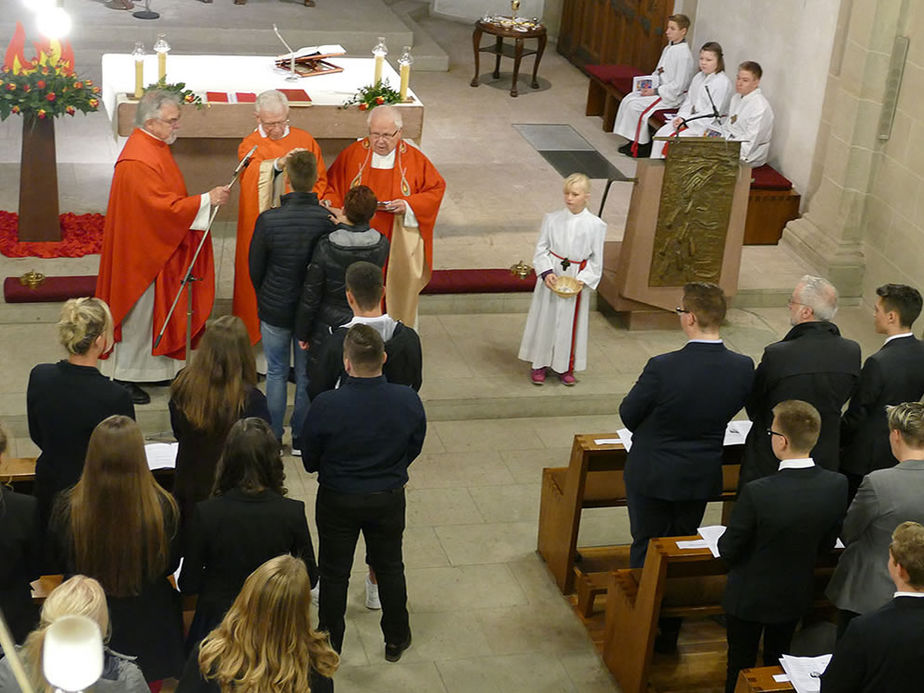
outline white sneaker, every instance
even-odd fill
[[[372,582],[367,574],[365,581],[366,592],[365,605],[367,609],[374,610],[381,610],[381,605],[379,595],[378,585]]]

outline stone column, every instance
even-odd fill
[[[868,203],[879,152],[883,143],[876,138],[893,41],[898,32],[901,18],[907,10],[907,0],[843,0],[828,78],[817,147],[813,164],[811,189],[806,214],[786,225],[782,242],[835,284],[843,296],[856,297],[862,295],[862,282],[865,263],[862,248]]]

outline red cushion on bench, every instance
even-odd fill
[[[671,108],[657,110],[652,113],[651,118],[657,121],[662,125],[666,124],[668,122],[668,118],[666,114],[670,114],[671,119],[676,115],[677,111],[676,106]]]
[[[4,281],[4,298],[7,303],[56,302],[61,302],[72,298],[93,296],[95,292],[97,277],[93,276],[71,276],[47,277],[42,285],[34,289],[29,288],[21,284],[18,277],[7,277]]]
[[[768,190],[778,190],[782,191],[791,190],[793,186],[791,182],[781,174],[770,166],[765,164],[765,165],[752,169],[751,175],[752,175],[751,189]]]
[[[632,78],[644,74],[643,72],[632,66],[619,64],[602,64],[600,65],[585,65],[584,68],[588,74],[605,83],[612,84],[625,93],[631,92]],[[618,84],[614,84],[617,79],[624,85],[628,80],[628,89],[624,89]]]
[[[524,292],[530,292],[534,289],[536,280],[535,273],[531,272],[525,280],[513,275],[508,269],[452,269],[433,271],[431,280],[423,290],[423,294],[497,293]]]

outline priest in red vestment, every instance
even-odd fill
[[[257,148],[250,164],[242,175],[235,256],[235,273],[232,312],[243,320],[254,344],[261,339],[255,292],[249,274],[249,249],[257,216],[270,207],[278,207],[280,195],[291,191],[283,172],[287,158],[291,153],[306,150],[314,153],[318,166],[318,179],[312,190],[323,204],[327,188],[327,175],[320,148],[314,138],[306,131],[288,125],[289,104],[285,95],[277,90],[269,90],[260,94],[256,101],[257,128],[240,143],[238,153],[239,160],[256,144]]]
[[[416,147],[402,139],[400,107],[378,106],[369,114],[369,136],[353,143],[341,152],[328,172],[331,203],[341,208],[343,196],[349,188],[362,184],[371,188],[379,201],[379,209],[369,224],[388,238],[391,244],[387,267],[386,302],[388,313],[411,327],[416,325],[418,295],[430,280],[433,263],[433,228],[445,189],[445,181],[427,157]]]
[[[159,345],[155,349],[152,342],[162,325],[208,223],[210,207],[227,201],[230,189],[222,185],[200,195],[190,196],[169,147],[176,139],[180,116],[179,99],[172,93],[152,89],[141,98],[136,114],[136,127],[128,139],[116,163],[106,216],[96,295],[109,304],[115,325],[116,345],[111,356],[112,377],[127,387],[136,403],[148,403],[149,395],[136,384],[140,382],[155,382],[170,379],[184,365],[187,303],[184,291]],[[193,339],[204,329],[214,301],[215,283],[211,241],[206,242],[193,271],[199,280],[193,284]]]

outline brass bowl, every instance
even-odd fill
[[[552,291],[561,297],[568,298],[578,295],[584,286],[579,281],[572,277],[568,276],[558,276]]]
[[[45,282],[46,276],[42,273],[31,270],[19,277],[19,280],[22,285],[32,289],[34,289],[40,286]]]

